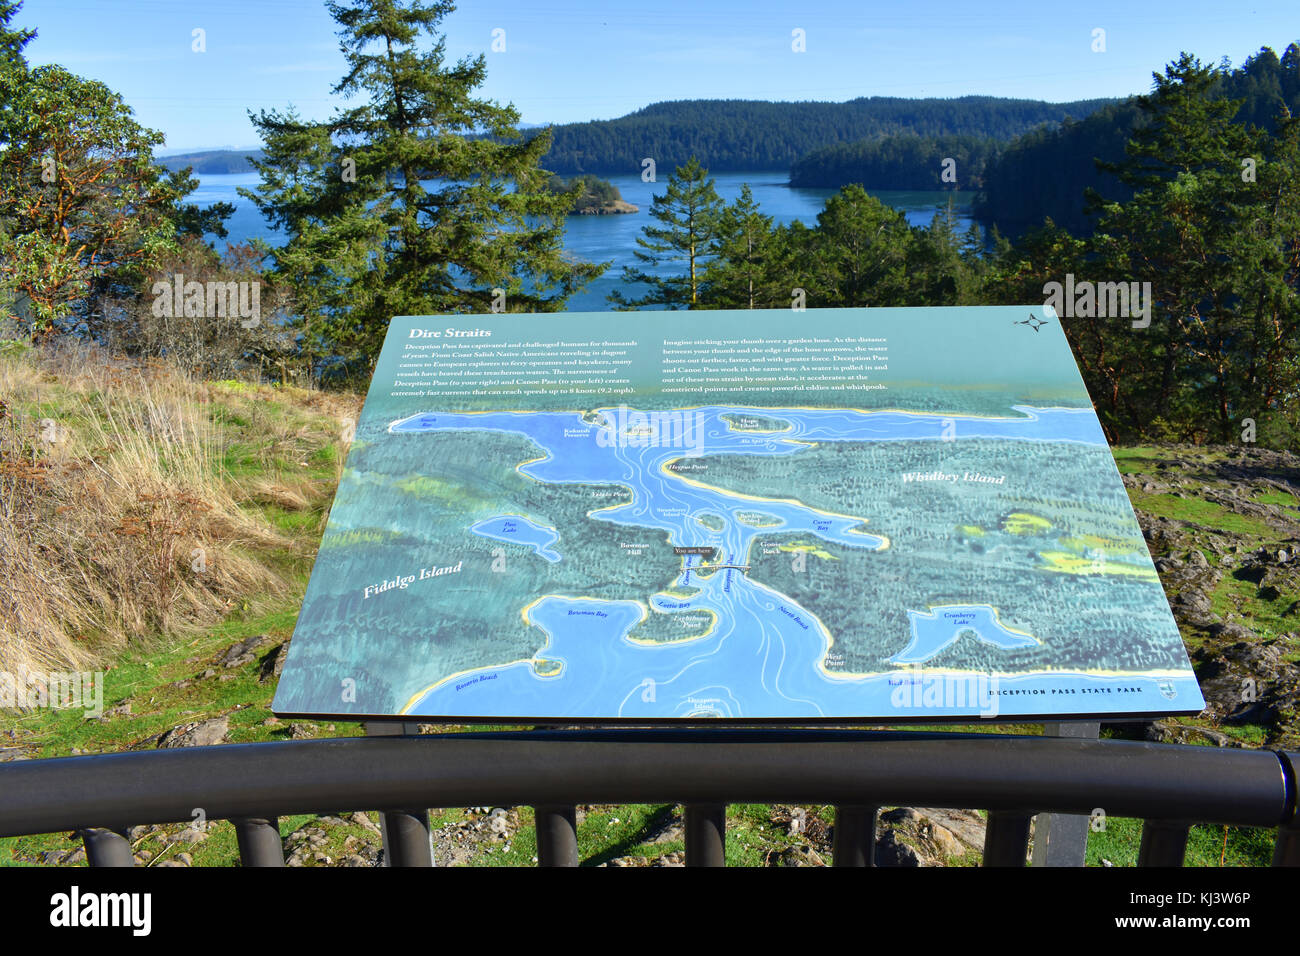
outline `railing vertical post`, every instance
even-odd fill
[[[875,824],[878,808],[873,806],[837,806],[834,827],[833,864],[837,867],[871,867],[875,865]]]
[[[1032,814],[1012,811],[994,811],[988,813],[983,858],[983,866],[1021,867],[1025,865]]]
[[[1190,823],[1179,821],[1147,820],[1144,823],[1137,865],[1143,867],[1166,866],[1183,867]]]
[[[1035,823],[1032,865],[1042,867],[1084,867],[1091,817],[1078,814],[1044,813],[1038,815]],[[1043,736],[1096,740],[1099,736],[1100,722],[1080,721],[1050,722],[1044,724]]]
[[[725,867],[725,804],[687,804],[684,808],[684,817],[686,865],[692,867]]]
[[[393,867],[428,867],[433,865],[430,830],[427,812],[422,810],[382,811],[384,830],[384,845],[386,865]]]
[[[417,867],[433,865],[431,836],[427,810],[423,809],[381,810],[380,817],[381,832],[384,851],[384,865],[394,867]],[[367,736],[397,736],[418,734],[418,723],[380,722],[367,722],[364,726]]]
[[[576,832],[576,808],[572,806],[536,806],[534,810],[539,865],[545,867],[577,867],[579,862]]]
[[[93,867],[133,867],[135,863],[129,840],[124,832],[103,828],[87,828],[79,831],[84,844],[89,865]]]
[[[1300,867],[1300,826],[1280,827],[1275,842],[1272,866]]]
[[[1296,805],[1300,798],[1300,780],[1297,780],[1297,770],[1300,770],[1300,753],[1277,752],[1284,778],[1287,782],[1290,798],[1290,820],[1278,828],[1272,861],[1272,866],[1300,867],[1300,808]]]
[[[241,863],[243,867],[284,867],[285,863],[282,841],[279,833],[277,816],[261,818],[236,818],[231,821],[235,827]]]

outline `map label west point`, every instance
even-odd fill
[[[493,315],[466,329],[447,316],[394,318],[347,459],[274,704],[276,712],[489,720],[650,720],[917,721],[1175,714],[1199,711],[1202,699],[1140,530],[1059,323],[1025,336],[1019,307],[808,311],[792,335],[787,316],[759,311],[708,313],[656,313],[608,338],[607,314]],[[337,674],[367,673],[364,693],[339,703]]]

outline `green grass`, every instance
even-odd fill
[[[322,509],[317,508],[298,510],[290,510],[274,504],[260,505],[260,510],[278,530],[290,534],[313,531],[318,530],[323,513]]]
[[[339,450],[337,446],[333,444],[329,444],[321,447],[311,452],[307,459],[309,464],[333,466],[337,461],[339,457]]]
[[[101,721],[85,719],[80,711],[43,710],[21,715],[0,715],[0,741],[32,747],[38,757],[67,756],[73,751],[108,752],[151,746],[150,738],[180,724],[222,715],[229,718],[231,743],[283,740],[290,735],[289,723],[266,724],[275,683],[259,681],[259,661],[200,678],[220,652],[241,639],[265,633],[273,640],[258,651],[259,657],[291,635],[341,453],[335,419],[296,408],[288,394],[268,400],[248,387],[223,386],[209,412],[228,438],[218,466],[236,485],[249,479],[308,478],[318,485],[306,509],[243,499],[245,509],[261,515],[288,539],[288,545],[264,557],[295,584],[292,593],[278,603],[251,611],[247,603],[233,609],[221,624],[198,633],[133,646],[116,658],[106,675],[105,710],[129,699],[133,714]],[[625,855],[656,859],[685,848],[680,838],[654,842],[654,836],[680,820],[681,809],[663,804],[590,808],[578,830],[579,855],[584,866],[595,866]],[[761,866],[788,847],[808,844],[773,821],[769,805],[743,804],[727,808],[726,861],[731,866]],[[1263,522],[1237,515],[1204,500],[1130,491],[1134,505],[1152,514],[1274,543],[1279,535]],[[1293,629],[1293,622],[1279,615],[1295,597],[1287,594],[1272,603],[1259,599],[1257,586],[1227,573],[1211,596],[1216,613],[1236,615],[1265,638]],[[234,865],[239,859],[232,825],[214,820],[206,840],[192,845],[176,842],[182,823],[138,842],[156,862],[188,851],[197,865]],[[1136,863],[1142,823],[1117,817],[1089,836],[1087,863],[1098,866],[1103,857],[1120,867]],[[508,840],[484,843],[471,862],[477,866],[531,866],[537,853],[531,808],[518,808],[519,828]],[[1271,855],[1271,832],[1229,827],[1226,865],[1266,865]],[[81,841],[62,833],[0,840],[0,865],[22,865],[14,857],[78,849]],[[1223,853],[1223,827],[1195,827],[1189,841],[1187,865],[1217,866]],[[1170,455],[1196,460],[1196,454],[1135,447],[1113,449],[1118,468],[1125,473],[1149,472]],[[901,730],[1040,735],[1042,724],[909,725]],[[350,823],[332,830],[320,850],[337,862],[348,852],[344,840],[368,835],[366,829]],[[1259,747],[1267,742],[1267,728],[1255,724],[1214,727],[1244,746]],[[360,736],[359,723],[296,721],[319,736]],[[431,828],[438,830],[467,819],[463,807],[431,811]],[[1295,510],[1295,497],[1266,490],[1255,495],[1255,502]],[[283,837],[317,818],[300,814],[279,820]],[[949,866],[978,865],[978,851],[947,859]],[[472,493],[472,489],[422,485],[411,492]],[[833,821],[833,807],[809,807],[809,818]],[[41,405],[40,417],[60,417],[60,406],[53,399]],[[1172,723],[1211,726],[1190,717]],[[1124,736],[1107,727],[1102,737]],[[1203,550],[1213,562],[1213,548]]]
[[[227,476],[234,479],[243,479],[263,476],[272,471],[265,460],[260,446],[246,442],[233,442],[224,449],[221,461],[221,467]]]
[[[1113,456],[1117,461],[1134,459],[1151,460],[1163,459],[1167,453],[1162,449],[1151,446],[1113,446],[1112,451]]]
[[[1252,631],[1267,639],[1271,639],[1294,630],[1296,626],[1294,616],[1284,617],[1283,613],[1300,595],[1284,593],[1273,601],[1259,597],[1259,586],[1252,581],[1239,579],[1227,572],[1210,595],[1212,611],[1225,619],[1245,620]]]
[[[1161,450],[1151,447],[1132,446],[1134,447],[1113,447],[1112,451],[1117,467],[1121,474],[1144,473],[1155,470],[1155,463],[1163,458]]]
[[[683,847],[670,847],[666,844],[649,844],[645,840],[671,823],[673,807],[638,804],[588,810],[578,829],[578,849],[581,865],[595,866],[621,856],[640,855],[653,858]]]
[[[214,424],[242,428],[250,426],[251,422],[248,416],[229,406],[215,403],[210,407],[209,418]]]
[[[1190,830],[1184,865],[1189,867],[1248,866],[1268,866],[1271,860],[1274,836],[1273,831],[1252,828],[1197,825]],[[1106,817],[1104,831],[1089,832],[1085,861],[1086,866],[1103,866],[1103,859],[1118,867],[1136,866],[1141,841],[1142,821],[1128,818]],[[1225,829],[1227,838],[1226,853],[1224,847]]]
[[[1253,500],[1259,503],[1275,505],[1285,508],[1295,509],[1300,508],[1300,500],[1293,494],[1277,491],[1258,491],[1253,495]]]
[[[35,747],[35,758],[69,756],[75,748],[83,752],[113,752],[146,746],[148,739],[181,724],[226,715],[229,719],[229,742],[242,743],[285,739],[289,733],[289,723],[266,726],[275,683],[258,681],[260,660],[234,669],[221,669],[211,678],[195,678],[211,665],[211,659],[235,642],[260,634],[270,635],[274,642],[258,650],[262,655],[291,634],[299,604],[295,597],[269,613],[246,617],[238,612],[217,627],[189,641],[158,648],[133,648],[122,655],[105,675],[105,711],[128,699],[132,704],[132,714],[103,720],[87,719],[82,711],[44,709],[0,719],[0,727],[18,736],[6,742]],[[210,839],[192,846],[173,847],[168,853],[191,852],[195,865],[234,865],[238,857],[232,826],[213,821]],[[34,855],[47,850],[73,850],[80,844],[63,833],[0,839],[0,865],[15,865],[15,855]],[[330,724],[297,721],[322,736],[362,736],[361,724],[337,720]],[[313,816],[283,817],[280,830],[284,836]],[[362,831],[340,828],[338,843],[349,833]],[[141,844],[162,853],[155,840]],[[333,857],[339,848],[324,849]],[[234,675],[232,680],[220,680],[221,675]],[[188,680],[189,687],[174,686]]]
[[[1134,506],[1149,514],[1187,522],[1212,530],[1233,532],[1272,541],[1279,535],[1263,521],[1234,513],[1220,506],[1202,499],[1189,497],[1179,497],[1169,494],[1149,494],[1130,488],[1129,493]]]

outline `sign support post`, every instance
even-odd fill
[[[432,866],[432,840],[427,809],[384,810],[381,814],[380,826],[384,851],[384,865],[393,867]],[[412,736],[418,734],[418,723],[368,722],[363,725],[367,736]]]
[[[1038,814],[1036,822],[1032,858],[1032,865],[1038,867],[1084,867],[1087,842],[1091,818],[1082,814]],[[1084,739],[1098,739],[1100,723],[1092,721],[1074,721],[1070,722],[1049,722],[1044,724],[1044,736]]]

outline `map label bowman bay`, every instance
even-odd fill
[[[391,324],[344,469],[273,705],[283,715],[521,721],[914,721],[1190,714],[1204,703],[1131,506],[1059,322],[1050,308],[1008,307],[398,317]]]

